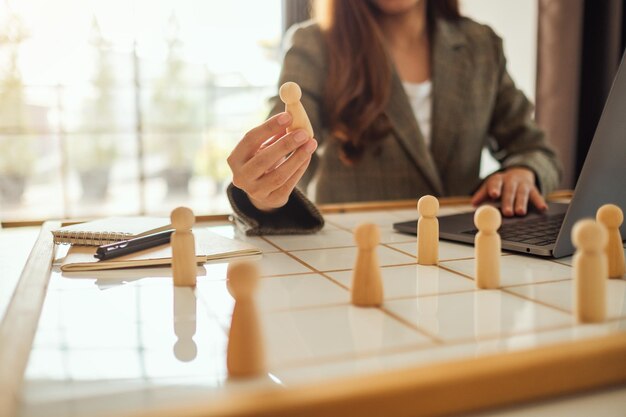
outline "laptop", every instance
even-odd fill
[[[626,213],[626,72],[625,53],[619,68],[588,152],[570,204],[549,203],[548,211],[541,213],[529,209],[529,213],[525,217],[504,218],[499,232],[502,242],[502,249],[542,256],[559,258],[570,255],[575,251],[571,239],[571,230],[576,222],[583,218],[595,218],[596,210],[604,204],[611,203],[617,205]],[[474,212],[439,217],[440,239],[473,244],[476,231],[473,221]],[[393,224],[396,231],[417,234],[417,220]],[[626,220],[620,228],[622,238],[626,236]]]

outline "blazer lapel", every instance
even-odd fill
[[[385,112],[394,130],[399,141],[431,186],[435,194],[439,196],[443,194],[443,186],[431,154],[426,147],[424,139],[419,129],[409,101],[401,81],[394,67],[392,71],[391,92],[390,99]]]
[[[465,94],[471,78],[471,60],[465,47],[466,40],[463,34],[450,22],[440,19],[437,23],[431,43],[432,98],[431,135],[431,152],[440,177],[445,181],[446,173],[448,166],[461,132],[462,126],[459,126],[460,121],[464,120]]]

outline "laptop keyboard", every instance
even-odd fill
[[[507,225],[503,225],[499,230],[500,237],[503,240],[542,246],[553,244],[555,243],[562,223],[564,219],[565,213],[561,213],[544,217],[521,220]],[[475,235],[479,230],[473,229],[462,233]]]

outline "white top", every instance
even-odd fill
[[[431,139],[431,118],[432,102],[431,98],[432,90],[432,82],[430,80],[420,83],[403,82],[404,89],[408,97],[414,114],[421,132],[424,138],[427,147],[430,147]]]

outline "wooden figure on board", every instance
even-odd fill
[[[497,231],[502,222],[501,215],[498,209],[487,205],[477,209],[474,216],[474,222],[478,232],[475,238],[475,260],[476,264],[475,273],[475,283],[477,288],[484,289],[495,289],[500,287],[500,268],[501,246],[501,240]]]
[[[572,242],[577,249],[573,259],[574,301],[576,316],[580,322],[600,322],[604,320],[606,315],[606,288],[608,277],[608,270],[605,249],[608,238],[605,228],[591,219],[585,219],[577,222],[572,230]]]
[[[364,307],[370,307],[381,306],[383,299],[383,290],[381,274],[376,249],[380,241],[380,233],[377,225],[369,223],[365,223],[357,227],[355,231],[355,238],[358,248],[357,260],[353,271],[351,291],[351,300],[353,305]]]
[[[172,268],[174,285],[192,287],[196,285],[197,263],[195,249],[195,240],[191,229],[195,221],[195,217],[191,209],[184,207],[178,207],[171,212],[171,222],[172,226],[175,230],[171,236],[172,258]]]
[[[613,204],[606,204],[598,209],[596,216],[596,220],[600,223],[604,225],[608,234],[608,241],[605,250],[608,261],[608,274],[609,278],[621,278],[626,272],[626,263],[620,230],[620,227],[623,221],[623,212],[619,207]]]
[[[287,129],[288,132],[298,129],[303,129],[308,132],[309,136],[313,139],[314,133],[311,124],[305,109],[301,102],[302,92],[300,86],[294,82],[286,82],[279,88],[279,95],[281,99],[285,104],[285,111],[291,114],[292,118],[292,124]]]
[[[427,195],[421,197],[418,201],[417,208],[419,215],[419,219],[417,225],[417,263],[421,265],[438,265],[439,222],[436,216],[439,208],[439,201],[433,196]]]
[[[247,262],[235,262],[228,265],[227,282],[229,291],[235,300],[227,348],[227,368],[230,377],[250,377],[263,375],[266,371],[264,344],[258,313],[254,297],[258,284],[260,274],[255,264]]]

